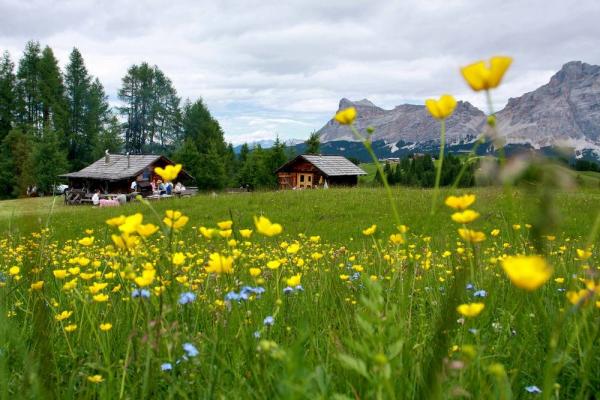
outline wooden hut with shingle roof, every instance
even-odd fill
[[[145,187],[150,186],[151,181],[161,179],[154,171],[155,167],[163,167],[174,164],[170,159],[160,155],[148,155],[110,154],[107,152],[104,157],[79,171],[65,174],[60,176],[68,179],[70,189],[82,189],[89,192],[99,189],[105,193],[128,193],[130,189],[132,181],[136,181],[139,187]],[[179,174],[178,179],[185,183],[192,181],[193,177],[183,170]]]
[[[330,186],[356,186],[358,183],[358,176],[367,175],[367,173],[343,156],[325,155],[299,155],[276,170],[280,189],[306,188],[310,188]]]

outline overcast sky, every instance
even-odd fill
[[[99,77],[114,104],[121,79],[130,65],[144,61],[157,65],[172,79],[180,97],[193,99],[202,97],[223,127],[227,140],[235,143],[272,138],[277,134],[283,138],[306,138],[311,131],[319,129],[337,109],[340,98],[367,99],[387,109],[405,103],[422,104],[426,98],[448,92],[485,110],[483,95],[469,92],[458,71],[460,66],[497,54],[513,56],[515,60],[501,88],[494,92],[495,108],[501,108],[510,97],[516,97],[543,84],[567,61],[578,60],[600,65],[600,1],[588,0],[509,1],[505,0],[404,0],[400,1],[368,0],[259,0],[88,1],[84,0],[0,0],[0,51],[8,50],[15,61],[21,56],[26,41],[33,39],[53,48],[64,68],[72,47],[80,48],[90,73]]]

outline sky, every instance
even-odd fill
[[[447,93],[487,111],[483,94],[471,92],[459,73],[460,67],[496,55],[510,55],[514,61],[501,86],[493,92],[494,109],[500,110],[511,97],[517,97],[542,85],[566,62],[574,60],[600,65],[600,1],[590,0],[519,0],[427,0],[344,0],[178,0],[172,1],[0,0],[0,51],[9,50],[14,62],[20,58],[27,40],[37,40],[53,49],[63,68],[73,47],[80,49],[91,74],[100,78],[113,105],[118,105],[117,91],[129,66],[145,61],[158,66],[172,80],[181,98],[203,99],[224,130],[226,140],[236,144],[279,137],[283,139],[304,138],[324,125],[336,111],[341,97],[356,100],[366,98],[387,110],[404,103],[423,104],[425,99]]]

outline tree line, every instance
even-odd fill
[[[435,186],[436,167],[433,159],[430,154],[424,154],[422,155],[409,155],[400,159],[398,163],[386,163],[383,170],[389,184],[394,185],[414,186],[430,188]],[[459,187],[469,187],[475,185],[475,165],[471,164],[461,173],[464,161],[459,157],[447,153],[442,166],[440,186],[448,186],[453,184],[461,174],[458,184]],[[380,174],[376,173],[374,181],[382,184],[382,179]]]
[[[67,65],[62,70],[52,48],[31,40],[26,45],[21,57],[16,64],[7,51],[3,52],[0,62],[0,198],[24,196],[28,187],[36,186],[40,192],[50,193],[60,174],[81,169],[100,158],[106,149],[112,153],[128,152],[132,154],[163,154],[182,164],[195,177],[200,189],[218,189],[237,185],[252,188],[275,187],[277,183],[273,171],[293,155],[279,139],[270,149],[242,147],[240,154],[235,154],[233,146],[225,142],[222,128],[201,99],[182,102],[171,80],[157,67],[144,62],[128,67],[117,94],[120,106],[111,107],[102,83],[88,71],[82,54],[76,47],[71,51]]]

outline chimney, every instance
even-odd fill
[[[109,164],[110,162],[110,155],[108,149],[106,149],[105,152],[105,164]]]
[[[127,167],[129,170],[130,166],[130,153],[128,152],[126,153],[127,157]]]

